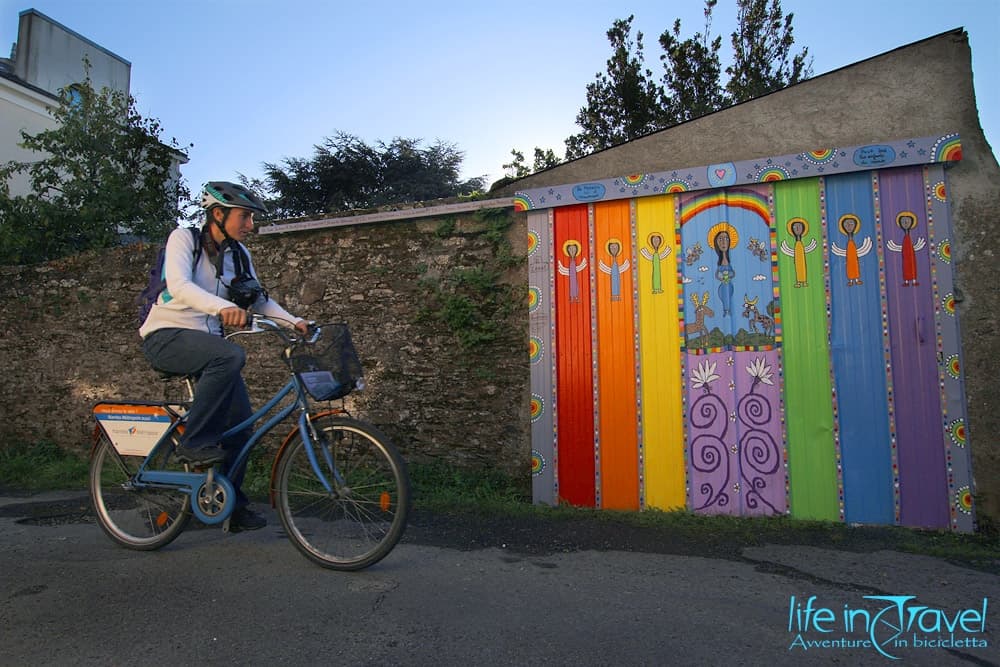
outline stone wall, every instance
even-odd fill
[[[528,367],[524,302],[526,230],[507,211],[490,215],[473,214],[255,237],[249,243],[258,272],[273,297],[297,315],[320,321],[347,321],[366,369],[367,389],[347,398],[348,409],[382,429],[414,461],[441,461],[468,468],[496,467],[529,480],[530,458]],[[80,452],[88,445],[94,424],[88,412],[95,401],[108,399],[157,400],[180,387],[158,381],[140,352],[133,304],[158,249],[153,246],[136,246],[84,254],[44,265],[0,268],[0,305],[2,309],[0,351],[6,381],[0,386],[0,445],[47,439]],[[255,406],[283,383],[286,374],[275,347],[260,336],[243,338],[250,352],[246,375]]]

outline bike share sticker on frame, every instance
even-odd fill
[[[109,404],[101,404],[94,407],[94,415],[120,455],[147,456],[172,423],[168,411],[160,406]]]

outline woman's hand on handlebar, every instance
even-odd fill
[[[305,335],[309,333],[312,324],[308,321],[303,319],[299,319],[295,324],[294,327],[300,334]]]
[[[248,314],[246,310],[234,306],[224,308],[218,312],[222,323],[226,327],[232,327],[241,328],[246,326],[248,322]]]

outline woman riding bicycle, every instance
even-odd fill
[[[243,240],[253,231],[254,212],[267,213],[262,200],[241,185],[218,181],[205,184],[201,204],[206,213],[200,246],[192,267],[192,258],[198,246],[187,229],[175,229],[167,239],[164,263],[166,286],[139,330],[144,355],[156,370],[176,375],[189,375],[198,378],[184,433],[176,452],[178,462],[201,466],[233,461],[250,435],[246,431],[220,442],[220,434],[253,414],[241,372],[246,360],[243,347],[222,338],[223,327],[244,327],[247,323],[247,308],[281,322],[289,322],[305,334],[309,323],[292,315],[272,299],[260,285]],[[229,470],[227,475],[236,490],[236,505],[230,524],[230,530],[252,530],[266,526],[266,520],[248,507],[248,499],[240,490],[246,463],[238,470]]]

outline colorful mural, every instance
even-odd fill
[[[971,459],[966,440],[959,336],[954,307],[945,162],[962,158],[956,134],[877,145],[813,151],[793,156],[644,175],[518,193],[519,207],[528,211],[530,352],[532,375],[533,494],[537,502],[623,509],[661,508],[738,515],[788,514],[798,518],[973,530]]]

